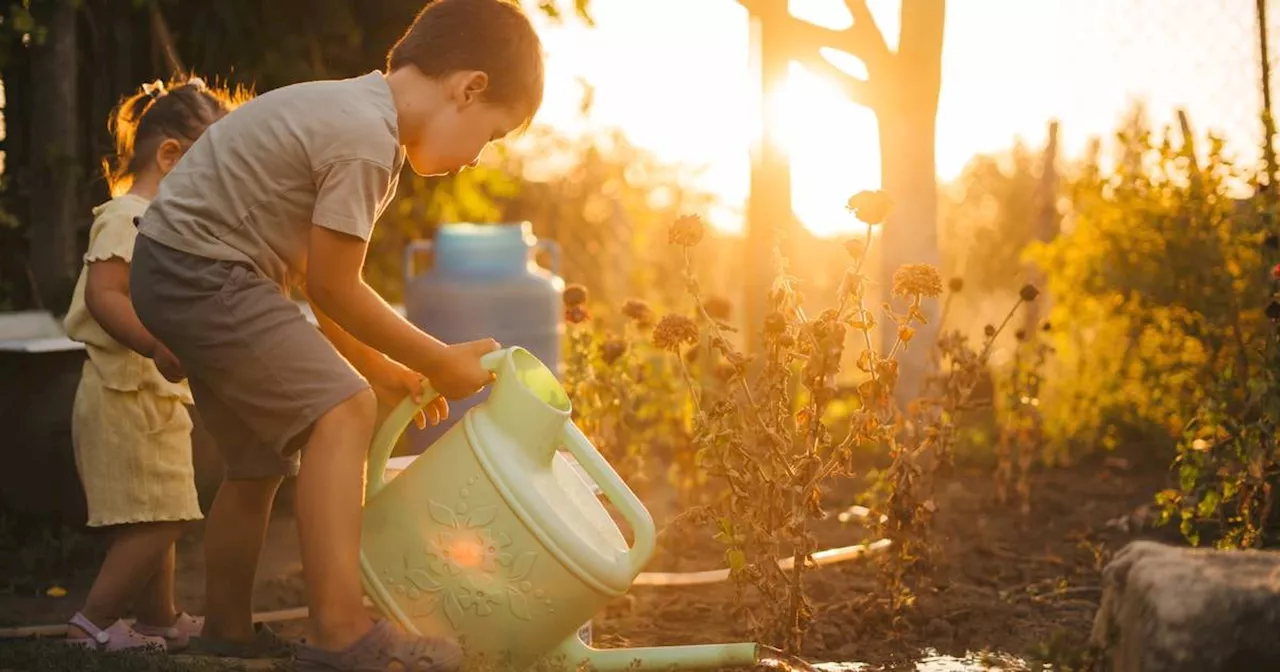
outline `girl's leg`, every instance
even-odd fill
[[[156,571],[143,589],[134,605],[134,611],[139,624],[168,627],[173,624],[179,615],[174,604],[174,583],[176,544],[172,543],[162,554]]]
[[[156,572],[165,553],[172,545],[181,531],[181,523],[158,522],[128,525],[121,528],[112,543],[81,611],[84,617],[99,628],[106,628],[120,618],[131,603],[137,598]],[[69,626],[67,637],[72,640],[86,638],[90,635],[76,626]]]

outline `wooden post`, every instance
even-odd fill
[[[1037,196],[1038,214],[1032,225],[1033,229],[1032,241],[1047,243],[1057,238],[1059,225],[1056,207],[1057,201],[1058,176],[1056,170],[1059,122],[1055,120],[1050,122],[1048,129],[1048,135],[1043,157],[1041,176]],[[1048,313],[1050,297],[1045,286],[1046,277],[1043,271],[1032,264],[1026,268],[1028,281],[1041,290],[1041,298],[1024,306],[1024,329],[1029,334],[1039,327],[1040,320]]]
[[[31,265],[35,294],[44,308],[60,314],[66,308],[78,273],[77,230],[82,214],[78,185],[83,177],[80,142],[82,128],[79,122],[79,70],[77,28],[77,6],[69,0],[58,0],[37,5],[42,10],[36,19],[49,28],[44,43],[32,48],[32,96],[31,145],[28,157],[31,180],[30,230],[31,234]]]

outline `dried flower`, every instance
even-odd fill
[[[708,316],[715,320],[726,322],[730,320],[732,315],[732,304],[727,298],[717,296],[708,298],[704,301],[703,307]]]
[[[603,361],[607,364],[612,364],[622,357],[627,350],[627,344],[625,340],[614,337],[605,341],[600,347],[600,354]]]
[[[1045,321],[1042,325],[1041,329],[1043,330],[1041,331],[1047,332],[1051,331],[1051,322],[1047,321]]]
[[[943,287],[941,277],[936,268],[930,264],[905,264],[894,273],[892,293],[896,296],[903,297],[936,297],[941,294]]]
[[[1021,300],[1025,302],[1034,302],[1041,292],[1033,285],[1029,284],[1022,287],[1019,293]]]
[[[676,219],[669,231],[669,243],[684,247],[694,247],[700,243],[704,234],[704,225],[700,217],[696,215],[682,215]]]
[[[571,284],[565,288],[563,295],[564,304],[569,307],[582,305],[587,302],[589,295],[588,291],[585,286],[578,284]]]
[[[787,320],[781,313],[775,311],[766,316],[764,323],[764,329],[766,334],[776,335],[784,333],[787,328]]]
[[[646,302],[636,299],[628,299],[624,304],[621,310],[622,314],[628,318],[636,322],[638,326],[645,327],[651,326],[654,322],[655,315],[652,309]]]
[[[915,332],[911,327],[904,325],[899,328],[898,337],[903,343],[909,343],[914,336]]]
[[[1027,335],[1025,329],[1018,329],[1015,333],[1015,339],[1018,341],[1022,341],[1026,340]]]
[[[861,260],[866,252],[866,244],[862,239],[848,239],[844,244],[846,250],[851,257],[856,260]]]
[[[565,321],[571,324],[580,324],[590,320],[590,314],[585,305],[576,305],[568,306],[565,311]]]
[[[949,280],[948,285],[949,290],[953,293],[958,293],[962,291],[964,284],[963,278],[959,277],[954,277]]]
[[[1280,302],[1273,300],[1266,306],[1265,313],[1268,318],[1274,320],[1280,319]]]
[[[995,337],[997,332],[996,328],[993,325],[989,324],[984,327],[984,333],[985,337],[989,339]]]
[[[685,344],[693,345],[697,343],[699,334],[697,325],[690,319],[681,315],[669,314],[662,318],[656,327],[653,336],[653,342],[658,348],[674,352],[678,352],[680,345]]]
[[[859,220],[869,225],[875,225],[883,223],[887,218],[893,206],[893,202],[887,193],[880,191],[862,191],[848,199],[847,207]]]

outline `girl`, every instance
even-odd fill
[[[109,123],[115,137],[117,163],[103,162],[113,199],[95,208],[89,245],[65,323],[68,336],[85,344],[88,353],[73,407],[73,440],[76,464],[88,503],[88,527],[110,527],[115,535],[82,609],[69,622],[67,642],[101,650],[141,649],[179,650],[202,629],[202,619],[175,610],[173,593],[175,545],[187,522],[202,519],[194,483],[191,441],[192,422],[185,407],[193,402],[179,361],[138,320],[130,300],[129,269],[136,233],[134,220],[145,211],[160,182],[201,134],[234,106],[230,98],[195,78],[166,85],[156,80],[122,102]],[[137,623],[132,627],[120,618],[132,603]]]

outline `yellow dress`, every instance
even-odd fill
[[[130,262],[137,232],[133,219],[142,215],[150,201],[128,193],[95,208],[88,249],[64,324],[69,337],[84,343],[89,357],[84,365],[73,408],[72,433],[75,461],[87,500],[89,526],[94,527],[143,522],[197,520],[202,518],[194,482],[191,436],[192,423],[186,407],[193,402],[186,382],[174,384],[164,379],[151,360],[134,352],[110,337],[88,312],[85,302],[88,263],[116,258]]]

